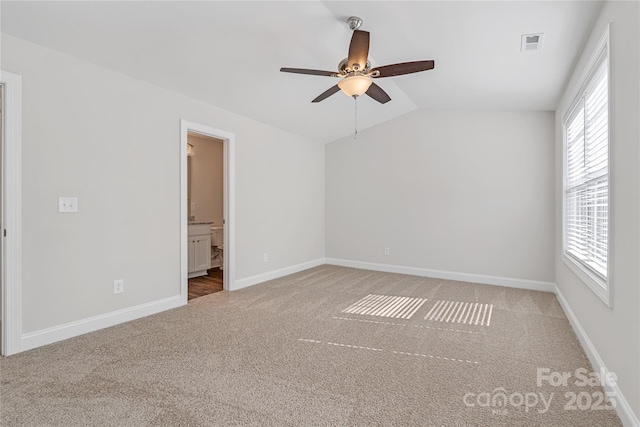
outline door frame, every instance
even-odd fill
[[[181,301],[186,304],[188,300],[188,241],[187,178],[187,141],[189,132],[219,139],[223,141],[223,201],[224,235],[224,250],[223,265],[224,269],[223,290],[235,290],[235,146],[235,134],[230,132],[205,125],[181,119],[180,124],[180,244]]]
[[[2,226],[4,230],[0,229],[1,237],[6,230],[6,236],[2,237],[1,284],[2,308],[1,355],[6,356],[21,352],[22,312],[21,226],[21,128],[22,104],[21,79],[19,75],[0,70],[0,83],[3,87],[2,100],[2,130],[3,134],[2,147],[2,191],[1,204]]]

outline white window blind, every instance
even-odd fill
[[[566,151],[565,155],[564,226],[564,250],[566,255],[599,278],[599,285],[607,289],[607,275],[609,216],[609,173],[608,169],[609,147],[609,108],[608,103],[609,93],[608,58],[606,48],[600,54],[580,95],[574,103],[570,114],[565,121],[565,131]]]

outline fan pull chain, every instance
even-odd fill
[[[358,118],[357,113],[357,95],[353,95],[355,106],[355,127],[354,136],[354,140],[357,139],[358,130],[357,119]]]

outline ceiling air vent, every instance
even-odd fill
[[[543,41],[544,33],[538,33],[536,34],[523,34],[521,37],[521,51],[523,52],[528,51],[541,50]]]

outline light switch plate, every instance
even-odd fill
[[[77,197],[59,197],[59,213],[67,213],[78,212],[78,201]]]

